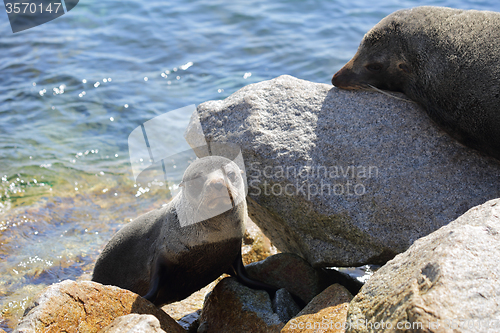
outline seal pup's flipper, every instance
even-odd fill
[[[152,303],[155,304],[156,299],[161,286],[162,286],[166,276],[167,276],[168,267],[167,263],[158,260],[152,277],[150,281],[149,288],[148,292],[142,297],[146,299]]]
[[[142,296],[144,298],[152,303],[155,301],[159,290],[160,282],[160,275],[158,274],[155,275],[157,276],[154,276],[149,290],[148,291],[146,295]]]

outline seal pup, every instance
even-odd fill
[[[397,11],[384,18],[365,35],[354,57],[333,76],[332,82],[336,87],[344,89],[367,89],[374,88],[401,92],[424,107],[431,119],[458,141],[500,160],[500,13],[486,11],[466,10],[426,6]]]
[[[132,291],[151,301],[157,306],[181,300],[210,283],[224,273],[229,273],[248,286],[273,292],[278,289],[247,277],[241,258],[241,244],[245,229],[245,221],[247,217],[246,192],[242,172],[237,164],[226,158],[218,156],[210,156],[195,161],[186,169],[181,184],[181,191],[163,208],[149,212],[128,223],[111,238],[98,258],[93,273],[92,281],[113,285]]]

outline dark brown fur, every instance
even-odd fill
[[[380,89],[402,92],[424,107],[430,117],[442,128],[462,143],[494,157],[500,161],[500,13],[484,11],[465,10],[437,7],[419,7],[411,9],[398,11],[386,17],[365,35],[355,56],[339,71],[332,77],[332,83],[339,88],[348,89],[369,89],[373,86]]]
[[[214,156],[195,161],[185,172],[183,181],[184,185],[183,190],[167,205],[161,209],[152,211],[139,217],[126,225],[112,237],[97,260],[91,280],[104,284],[114,285],[134,292],[159,305],[180,300],[208,284],[223,273],[234,273],[238,267],[241,273],[232,275],[241,275],[245,273],[241,259],[241,244],[247,212],[244,187],[241,171],[236,164],[225,158]],[[179,220],[179,209],[192,217],[192,212],[198,212],[206,208],[208,204],[206,200],[216,198],[224,191],[230,195],[233,204],[232,208],[219,215],[181,227]],[[215,177],[205,175],[214,173],[221,172]]]

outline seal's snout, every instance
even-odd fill
[[[333,85],[339,88],[346,89],[353,89],[353,63],[354,63],[353,58],[347,63],[337,72],[334,74],[331,81]]]
[[[332,84],[337,87],[340,88],[347,89],[351,88],[350,79],[351,76],[350,69],[347,69],[344,67],[341,69],[336,73],[334,75],[332,78]]]
[[[332,84],[338,88],[349,90],[355,90],[362,89],[366,88],[364,82],[363,78],[356,72],[358,71],[355,66],[354,61],[355,57],[342,67],[338,72],[333,75],[332,80]]]
[[[205,194],[205,199],[207,202],[206,206],[210,211],[216,210],[221,213],[225,211],[229,210],[234,207],[234,203],[233,194],[231,190],[230,185],[222,178],[217,177],[210,180],[208,186],[208,190]]]
[[[338,72],[334,74],[331,81],[333,85],[338,87],[339,85],[339,81],[340,71],[338,71]]]
[[[227,187],[223,179],[219,178],[220,179],[215,179],[210,182],[210,186],[217,191],[221,191],[222,189],[227,188]]]

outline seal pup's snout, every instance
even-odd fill
[[[229,184],[226,181],[222,175],[218,175],[210,178],[208,182],[208,186],[209,188],[206,194],[208,201],[208,208],[212,209],[224,207],[226,209],[230,209],[234,206],[234,202]]]
[[[214,188],[216,191],[220,191],[224,188],[226,187],[227,189],[224,179],[220,178],[217,179],[215,179],[210,182],[210,186]]]

